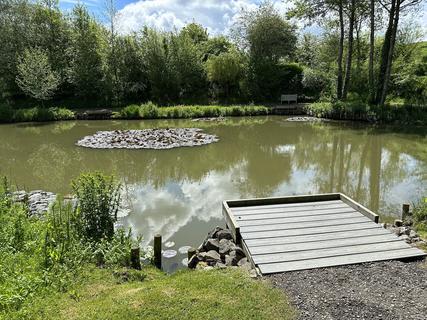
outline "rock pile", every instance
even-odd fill
[[[180,147],[186,147],[199,146],[212,143],[219,141],[218,136],[203,133],[201,129],[195,128],[169,128],[165,129],[155,129],[133,130],[97,131],[94,135],[87,136],[75,143],[79,146],[100,149],[111,149],[115,148],[126,149],[168,149]]]
[[[404,222],[400,220],[395,220],[394,224],[392,224],[382,223],[383,227],[395,234],[401,239],[408,243],[409,244],[416,246],[421,245],[427,245],[427,242],[420,238],[420,237],[417,233],[412,227],[412,222],[408,219],[404,221]]]
[[[256,276],[256,272],[252,265],[248,260],[244,252],[234,241],[231,233],[229,230],[218,227],[208,233],[206,238],[195,253],[188,262],[188,268],[207,269],[216,267],[220,268],[233,267],[240,267],[245,269],[250,272],[251,276]]]
[[[50,205],[54,203],[56,199],[56,194],[40,190],[36,190],[28,192],[21,190],[22,191],[17,191],[12,194],[13,201],[18,202],[26,203],[28,207],[28,211],[30,216],[36,215],[40,216],[44,214],[48,211]]]

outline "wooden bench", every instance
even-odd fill
[[[287,102],[288,104],[292,102],[293,102],[297,103],[298,95],[296,94],[282,94],[280,99],[282,104],[284,103],[282,102]]]

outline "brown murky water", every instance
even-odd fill
[[[131,226],[135,233],[142,234],[148,243],[157,231],[162,234],[165,241],[175,241],[175,249],[185,245],[198,245],[208,230],[217,225],[224,225],[221,213],[221,200],[228,199],[318,193],[339,191],[347,194],[381,215],[399,215],[401,202],[416,201],[427,193],[427,128],[392,128],[346,123],[306,123],[285,121],[283,117],[229,119],[223,122],[194,122],[189,120],[133,121],[89,121],[28,124],[0,125],[0,174],[6,175],[21,189],[30,190],[39,189],[62,193],[70,193],[70,180],[83,171],[99,170],[108,174],[113,173],[123,181],[127,200],[126,204],[131,213],[122,220],[126,226]],[[200,147],[165,150],[96,150],[77,147],[74,143],[84,136],[100,130],[157,128],[156,127],[198,127],[219,136],[220,142]],[[176,268],[184,256],[179,254],[168,262],[172,268]]]

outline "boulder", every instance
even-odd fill
[[[240,259],[237,264],[237,265],[243,269],[248,270],[246,271],[250,271],[252,268],[252,266],[251,261],[250,263],[246,257],[241,259]]]
[[[227,229],[219,231],[217,233],[217,237],[219,241],[223,239],[233,240],[231,239],[233,239],[232,234],[230,230],[225,230]]]
[[[221,258],[218,252],[214,250],[207,251],[209,252],[204,253],[204,261],[209,265],[214,265],[218,262],[221,262]]]
[[[235,250],[233,249],[237,246],[230,240],[226,239],[221,239],[219,242],[219,253],[223,259],[226,256],[224,255],[228,255],[230,251]]]
[[[205,251],[209,251],[213,250],[218,251],[219,249],[219,243],[218,239],[207,239],[204,244],[203,247],[203,248]]]
[[[407,242],[407,243],[411,243],[411,240],[409,236],[405,234],[402,235],[398,238]]]
[[[401,227],[403,225],[403,221],[399,219],[397,219],[394,221],[394,225],[397,227]]]
[[[225,258],[225,265],[229,267],[233,266],[237,266],[238,259],[236,258],[235,254],[233,255],[229,254],[231,255],[226,255]],[[233,250],[232,252],[234,252]]]
[[[213,230],[208,233],[207,239],[213,238],[217,238],[218,231],[219,232],[223,230],[224,229],[218,226],[216,226]]]
[[[244,252],[240,247],[236,247],[234,250],[236,258],[239,260],[246,257],[245,253]]]
[[[410,230],[409,237],[413,239],[418,237],[418,235],[414,230]]]

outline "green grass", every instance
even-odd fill
[[[142,271],[145,275],[143,281],[120,282],[112,274],[110,270],[93,269],[88,271],[86,281],[79,283],[71,293],[59,294],[34,301],[30,319],[65,319],[69,320],[98,319],[128,319],[228,319],[295,319],[295,313],[282,292],[277,289],[273,289],[270,284],[264,281],[251,279],[246,272],[234,269],[203,271],[193,271],[185,270],[172,275],[167,275],[150,267]]]
[[[427,107],[417,106],[393,105],[387,105],[383,107],[374,106],[360,101],[347,101],[345,102],[323,102],[311,103],[305,107],[307,114],[317,117],[322,118],[349,120],[364,120],[374,122],[391,123],[427,125]]]
[[[262,106],[218,106],[214,105],[210,106],[195,105],[189,106],[178,106],[160,107],[150,102],[142,105],[131,105],[124,108],[114,115],[116,118],[127,119],[171,119],[190,118],[213,117],[245,116],[250,116],[267,115],[269,112],[269,108]]]
[[[7,106],[0,106],[0,122],[8,123],[21,122],[44,122],[48,121],[71,120],[76,118],[74,112],[66,108],[58,107],[52,107],[46,108],[38,107],[23,109],[13,109]]]

